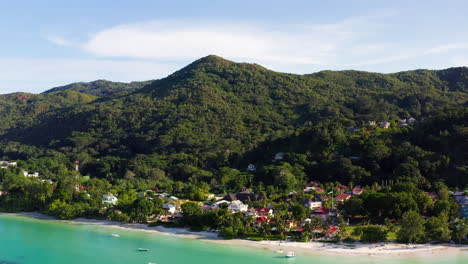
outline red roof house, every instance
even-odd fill
[[[335,199],[339,202],[343,202],[351,198],[352,196],[353,195],[348,193],[345,193],[341,194],[335,197]]]

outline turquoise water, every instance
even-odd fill
[[[34,219],[22,216],[0,215],[0,264],[33,264],[102,264],[106,263],[119,264],[146,264],[150,262],[161,264],[238,264],[285,263],[298,264],[313,263],[326,264],[337,263],[356,264],[381,263],[428,264],[437,263],[464,264],[468,263],[468,251],[454,256],[445,256],[439,259],[415,258],[402,258],[380,259],[364,257],[353,257],[300,255],[294,259],[277,258],[271,251],[258,249],[247,248],[181,237],[104,227],[94,225],[74,224],[67,222]],[[137,248],[150,248],[149,252],[138,252]],[[111,236],[112,233],[119,233],[122,237],[116,238]]]

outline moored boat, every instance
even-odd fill
[[[296,257],[296,253],[291,251],[289,253],[288,251],[285,255],[286,258],[292,258]]]

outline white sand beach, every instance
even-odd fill
[[[419,244],[409,245],[394,243],[375,243],[367,244],[358,242],[349,244],[345,243],[334,244],[334,243],[309,242],[269,241],[260,241],[260,242],[241,239],[226,240],[218,237],[216,232],[192,232],[183,228],[166,228],[161,226],[153,227],[149,227],[144,224],[127,224],[110,221],[79,218],[67,222],[92,225],[98,225],[106,227],[134,230],[148,232],[152,232],[163,235],[180,236],[186,238],[198,239],[206,241],[261,249],[273,252],[280,250],[285,251],[294,251],[299,254],[326,255],[357,256],[383,257],[385,258],[398,256],[433,257],[444,256],[456,254],[468,254],[468,246],[464,245],[442,244],[435,245],[427,244]],[[49,216],[38,213],[20,213],[19,215],[49,220],[54,220],[54,218]]]

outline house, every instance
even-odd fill
[[[0,196],[6,195],[8,193],[5,191],[0,191]]]
[[[170,196],[169,194],[165,193],[160,193],[162,194],[158,194],[157,196],[162,198],[166,198]]]
[[[311,186],[313,187],[306,187],[304,190],[304,192],[308,192],[315,191],[317,193],[323,193],[326,191],[321,188],[316,186]]]
[[[376,126],[376,122],[374,121],[367,121],[366,125],[369,126]]]
[[[109,195],[103,195],[102,198],[102,202],[108,204],[116,205],[118,201],[118,198],[115,196],[111,194],[107,194]]]
[[[358,195],[362,194],[363,190],[363,189],[358,186],[354,187],[352,190],[352,194],[354,195]]]
[[[220,200],[211,205],[211,209],[221,209],[222,205],[224,204],[228,205],[231,203],[228,201],[224,200]]]
[[[410,124],[408,124],[406,119],[402,119],[398,121],[398,126],[401,127],[405,127],[409,125]]]
[[[316,233],[320,233],[325,235],[326,236],[331,237],[335,235],[336,235],[340,228],[338,226],[330,225],[329,225],[327,230],[326,230],[319,228],[315,228],[313,232]]]
[[[351,198],[352,196],[352,194],[348,193],[344,193],[342,194],[341,194],[335,197],[336,201],[339,202],[343,203],[345,201]]]
[[[259,208],[255,209],[255,210],[257,214],[257,215],[262,216],[271,216],[269,217],[273,216],[273,209],[269,208]]]
[[[303,204],[305,208],[309,209],[313,209],[322,207],[322,204],[323,200],[318,195],[312,199],[306,199]]]
[[[238,200],[237,199],[236,195],[231,193],[228,194],[221,199],[226,201],[230,202]]]
[[[168,199],[170,201],[174,201],[172,202],[177,201],[180,200],[178,198],[174,196],[170,196]]]
[[[360,130],[360,128],[355,126],[350,126],[349,128],[348,126],[348,131],[351,132],[359,132]]]
[[[328,210],[322,207],[318,207],[320,208],[316,208],[311,214],[311,217],[317,217],[323,219],[321,220],[326,220],[326,218],[327,218],[329,214]]]
[[[247,171],[253,172],[256,171],[256,166],[253,164],[249,164],[247,167]]]
[[[284,158],[285,153],[283,152],[280,152],[276,153],[274,157],[274,161],[281,160]]]
[[[216,197],[215,196],[215,195],[211,193],[206,193],[205,195],[204,193],[205,199],[206,200],[210,200]]]
[[[228,210],[233,213],[242,212],[246,212],[248,209],[248,205],[243,204],[241,201],[237,200],[238,201],[234,201],[228,206]]]
[[[23,175],[26,177],[37,177],[35,178],[39,177],[39,173],[37,172],[32,173],[28,173],[28,172],[23,170]]]
[[[41,179],[43,180],[39,180],[44,183],[48,183],[52,185],[54,183],[53,180],[49,179]]]
[[[416,120],[417,119],[415,119],[411,117],[410,117],[407,122],[409,125],[413,126]]]
[[[76,192],[86,192],[86,187],[79,185],[75,185],[74,188]]]
[[[383,121],[379,123],[379,127],[384,129],[388,129],[390,126],[392,124],[386,121]]]
[[[164,204],[163,205],[163,209],[167,211],[170,214],[175,214],[177,212],[176,205],[172,204],[166,203]]]
[[[247,188],[242,188],[239,192],[235,194],[235,197],[239,200],[243,202],[248,201],[257,201],[260,199],[257,199],[257,195],[249,189]]]

